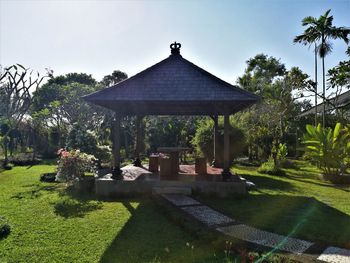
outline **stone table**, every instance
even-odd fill
[[[179,168],[179,153],[184,151],[188,151],[192,149],[191,148],[185,147],[159,147],[157,150],[158,152],[163,153],[169,154],[169,155],[171,162],[171,172],[173,175],[177,175],[180,169]]]

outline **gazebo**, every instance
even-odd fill
[[[243,90],[224,81],[187,60],[180,55],[181,44],[176,42],[170,45],[171,53],[169,57],[133,76],[115,85],[85,96],[84,99],[89,102],[109,109],[114,111],[115,115],[112,128],[113,134],[113,175],[116,179],[120,173],[120,123],[123,116],[137,116],[136,127],[136,165],[140,164],[139,160],[140,130],[141,119],[146,115],[204,115],[211,116],[214,121],[214,160],[216,151],[218,124],[218,116],[224,115],[224,167],[222,175],[224,180],[230,180],[235,179],[230,172],[229,147],[229,116],[250,106],[258,101],[259,97],[247,91]]]

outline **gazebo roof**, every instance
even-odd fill
[[[241,110],[253,104],[259,100],[259,97],[255,95],[230,84],[222,80],[180,56],[180,49],[181,45],[175,42],[172,46],[171,55],[167,58],[137,74],[115,85],[85,96],[84,99],[89,102],[111,109],[122,115],[212,115],[231,114]]]

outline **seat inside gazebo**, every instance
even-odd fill
[[[110,109],[115,113],[112,126],[113,148],[112,173],[96,179],[95,186],[96,193],[107,196],[120,193],[137,192],[148,192],[160,187],[188,187],[194,190],[204,191],[225,192],[222,188],[241,193],[245,192],[245,182],[238,176],[230,172],[229,145],[229,116],[250,106],[258,101],[259,97],[236,86],[231,85],[185,59],[180,54],[181,45],[176,42],[170,45],[172,54],[167,58],[137,74],[115,85],[85,96],[84,99],[89,102]],[[166,116],[176,115],[183,116],[210,116],[214,121],[213,142],[214,163],[217,156],[218,130],[218,116],[224,116],[224,159],[222,168],[212,168],[205,163],[205,172],[196,172],[197,165],[183,165],[178,163],[178,153],[187,150],[180,147],[159,147],[159,153],[170,154],[170,158],[163,158],[159,156],[151,156],[149,165],[142,166],[140,161],[142,118],[149,115]],[[126,167],[120,167],[121,160],[120,151],[120,139],[121,119],[126,116],[136,116],[136,132],[135,163]],[[198,167],[203,166],[203,162],[199,157],[198,162]],[[168,176],[161,176],[165,174],[168,170]]]

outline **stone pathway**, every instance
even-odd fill
[[[288,237],[281,235],[261,230],[239,223],[233,219],[209,207],[202,204],[193,198],[179,194],[163,194],[162,196],[174,205],[190,215],[202,223],[217,230],[225,235],[263,246],[300,255],[310,248],[314,243],[300,239]],[[327,247],[317,259],[320,261],[332,263],[350,263],[350,250],[333,247]]]
[[[323,252],[317,259],[322,261],[334,263],[342,263],[347,262],[345,263],[350,263],[350,250],[338,248],[336,247],[327,247]]]

